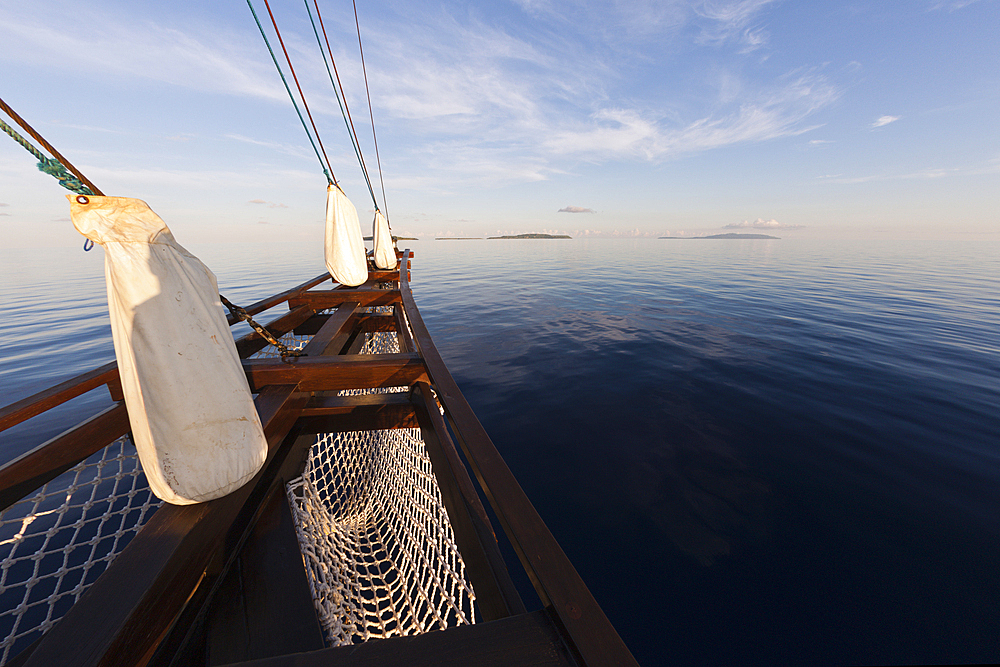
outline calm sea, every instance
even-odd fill
[[[694,241],[688,240],[414,241],[413,290],[442,356],[524,488],[641,664],[834,664],[996,662],[1000,656],[1000,241],[995,236],[964,241]],[[0,405],[10,402],[112,358],[100,253],[60,248],[43,252],[0,250]],[[217,274],[224,295],[246,304],[321,273],[321,249],[278,244],[191,247]],[[7,460],[41,436],[57,432],[106,398],[77,400],[43,423],[3,434],[1,457]]]

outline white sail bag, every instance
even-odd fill
[[[185,505],[219,498],[241,487],[257,473],[266,458],[267,444],[219,297],[216,276],[200,261],[177,243],[165,223],[143,201],[129,198],[70,195],[72,222],[79,232],[104,248],[107,291],[114,345],[134,442],[152,492],[170,504]]]
[[[334,280],[345,286],[359,286],[367,280],[368,272],[365,249],[356,208],[338,186],[331,184],[328,188],[328,194],[326,214],[325,259],[327,268]]]
[[[394,245],[392,240],[391,231],[387,221],[380,211],[376,211],[373,223],[374,262],[377,267],[384,270],[388,270],[395,269],[397,262]]]

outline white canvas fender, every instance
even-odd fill
[[[337,185],[332,184],[328,186],[328,194],[326,214],[325,259],[328,270],[335,281],[347,286],[357,286],[362,284],[368,279],[368,272],[365,248],[356,208]]]
[[[133,437],[145,473],[153,493],[168,503],[182,505],[206,501],[227,495],[249,481],[263,465],[267,452],[267,444],[219,297],[216,277],[206,266],[177,243],[165,223],[140,199],[70,195],[72,223],[83,235],[104,247],[107,291],[114,345]]]
[[[385,270],[395,269],[397,264],[395,249],[392,239],[391,232],[387,221],[380,211],[376,210],[373,225],[374,263],[379,268]]]

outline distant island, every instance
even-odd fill
[[[482,240],[482,237],[436,237],[435,240]]]
[[[416,237],[405,237],[392,235],[392,241],[405,240],[420,240]],[[362,240],[368,241],[372,241],[374,237],[370,236],[365,236]]]
[[[729,233],[697,237],[688,237],[672,236],[658,237],[661,239],[779,239],[781,238],[763,234],[751,234]]]
[[[527,233],[529,234],[510,235],[494,237],[487,237],[487,239],[571,239],[572,237],[568,235],[554,235],[539,233]]]

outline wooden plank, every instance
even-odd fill
[[[577,664],[562,642],[551,619],[543,609],[495,621],[462,626],[410,636],[368,641],[357,645],[332,648],[234,664],[229,667],[385,667],[389,665],[404,665],[408,667],[570,667]]]
[[[34,448],[0,468],[0,511],[5,509],[126,433],[129,429],[128,415],[124,403],[118,403],[93,416],[77,426]]]
[[[249,524],[287,450],[279,445],[308,398],[293,386],[269,386],[260,392],[256,404],[269,444],[268,458],[262,470],[246,485],[225,497],[209,502],[185,506],[163,505],[103,574],[44,638],[25,664],[31,667],[102,665],[138,665],[147,661],[200,582],[207,566],[232,530],[241,533],[241,526],[233,526],[238,516]]]
[[[286,362],[266,359],[242,361],[251,391],[270,384],[299,384],[302,391],[333,391],[337,390],[394,386],[409,386],[420,380],[428,377],[420,356],[409,354],[376,354],[372,355],[346,355],[319,357],[298,357]]]
[[[417,347],[422,355],[430,376],[468,459],[499,520],[543,603],[552,610],[585,665],[637,665],[636,661],[523,491],[462,394],[436,349],[417,309],[405,277],[401,277],[400,288],[401,298]]]
[[[358,288],[352,289],[317,290],[302,293],[288,299],[290,307],[308,305],[316,311],[334,307],[349,301],[358,302],[361,307],[365,307],[377,305],[390,305],[399,300],[399,290],[370,289]]]
[[[467,575],[476,593],[476,603],[484,619],[488,621],[524,613],[526,609],[507,571],[488,517],[454,445],[428,385],[422,382],[416,385],[414,396],[417,402],[417,414],[424,442],[460,552],[465,563]]]
[[[408,326],[405,320],[402,304],[395,304],[393,307],[393,317],[395,321],[397,335],[397,339],[401,352],[406,353],[411,353],[416,351]]]
[[[0,409],[0,432],[70,400],[100,386],[116,380],[118,375],[116,362],[111,362],[86,373],[77,376]]]
[[[271,334],[277,338],[292,330],[313,316],[313,310],[306,306],[301,306],[292,310],[264,326]],[[261,336],[254,330],[235,341],[239,358],[245,358],[259,351],[268,345],[268,341]]]
[[[359,306],[358,302],[346,302],[337,307],[336,311],[330,315],[319,330],[301,351],[304,356],[319,356],[324,355],[333,342],[335,338],[345,330],[350,320]]]
[[[108,384],[113,400],[120,400],[120,383],[116,362],[112,362],[70,379],[57,385],[0,409],[0,432],[104,384]],[[281,303],[290,297],[321,283],[330,277],[328,273],[321,275],[294,288],[257,302],[245,309],[251,316]],[[230,314],[228,320],[230,326],[239,320]]]
[[[274,484],[260,515],[226,580],[213,600],[206,621],[206,665],[215,665],[321,649],[326,647],[312,598],[287,497],[282,484]]]
[[[285,291],[258,301],[244,309],[252,316],[269,309],[280,304],[294,296],[332,278],[329,273],[323,273],[316,277],[297,286]],[[230,326],[241,320],[231,313],[226,316]]]
[[[361,406],[346,414],[320,415],[300,418],[295,427],[303,434],[335,433],[344,432],[409,428],[419,428],[419,423],[413,405],[385,405],[383,406]]]
[[[299,414],[303,417],[312,416],[337,415],[349,414],[359,408],[376,408],[386,406],[408,406],[412,409],[413,404],[410,398],[410,393],[369,394],[352,396],[313,396]]]

